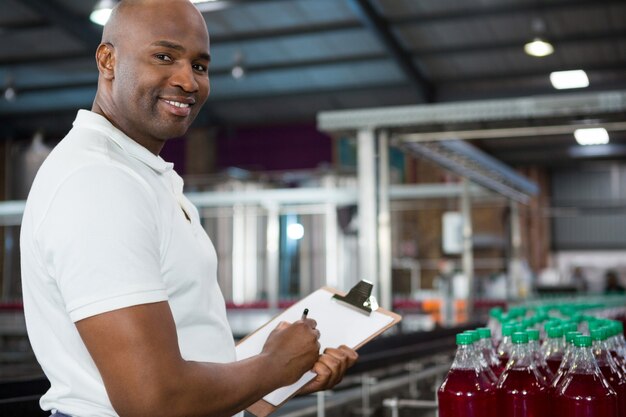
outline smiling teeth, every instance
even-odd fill
[[[173,101],[165,100],[165,102],[171,105],[181,108],[188,108],[190,104],[184,103]]]

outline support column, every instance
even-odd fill
[[[269,308],[278,308],[279,292],[279,244],[280,234],[279,207],[275,205],[266,205],[267,213],[266,250],[266,271],[268,304]]]
[[[521,245],[522,243],[520,221],[519,205],[516,201],[510,200],[511,244],[511,257],[509,273],[509,281],[507,287],[513,291],[509,293],[515,299],[526,296],[525,290],[522,292],[522,272],[521,268],[522,258],[521,260],[522,250]]]
[[[379,262],[378,269],[380,292],[379,304],[386,309],[391,310],[393,302],[392,263],[391,232],[390,217],[390,204],[389,195],[390,179],[389,156],[389,138],[387,130],[379,133],[378,144],[378,244]]]
[[[376,163],[375,154],[375,133],[373,129],[364,129],[357,132],[357,152],[358,196],[358,243],[359,265],[357,282],[362,279],[370,281],[374,286],[375,295],[379,300],[381,293],[378,276],[377,227]]]
[[[336,288],[343,288],[343,284],[340,280],[338,252],[339,248],[338,241],[338,229],[337,208],[335,203],[326,202],[325,205],[325,214],[324,218],[325,224],[325,273],[326,285]],[[323,187],[330,190],[337,187],[332,176],[326,176],[323,180]]]
[[[462,265],[463,269],[463,273],[467,280],[468,290],[468,296],[466,302],[466,316],[469,318],[472,314],[474,299],[474,279],[473,246],[472,241],[473,233],[471,213],[470,182],[467,178],[463,178],[463,189],[461,197],[461,210],[463,221],[462,235],[463,239]]]

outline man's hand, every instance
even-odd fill
[[[261,355],[266,355],[275,364],[274,368],[277,374],[283,374],[284,382],[282,385],[288,385],[294,383],[307,371],[312,370],[318,361],[319,356],[320,345],[318,341],[320,334],[316,328],[316,324],[315,320],[309,319],[303,319],[290,324],[282,321],[270,334],[263,348]]]
[[[313,370],[317,375],[314,379],[302,388],[298,394],[305,394],[330,389],[339,383],[345,374],[346,370],[354,364],[359,357],[356,351],[342,344],[339,348],[327,348],[314,365]]]

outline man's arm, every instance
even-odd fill
[[[303,373],[315,367],[321,374],[306,391],[329,388],[341,379],[350,359],[328,358],[328,353],[319,357],[318,333],[314,320],[299,321],[290,325],[282,324],[270,335],[260,355],[241,361],[225,364],[192,362],[184,360],[180,354],[174,321],[167,301],[124,308],[79,320],[76,325],[81,336],[102,376],[109,397],[115,410],[123,417],[144,416],[190,417],[197,416],[229,416],[244,409],[278,387],[296,382]]]

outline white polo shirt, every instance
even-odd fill
[[[55,148],[39,170],[28,197],[21,230],[21,262],[24,308],[28,333],[35,354],[52,386],[39,402],[43,410],[55,410],[82,417],[117,416],[110,403],[101,377],[73,322],[98,314],[130,306],[167,300],[173,313],[182,356],[185,360],[223,363],[235,360],[233,337],[226,318],[225,303],[216,278],[217,259],[215,251],[200,222],[197,210],[182,194],[183,182],[173,169],[173,165],[154,155],[121,132],[100,115],[81,109],[70,132]]]

